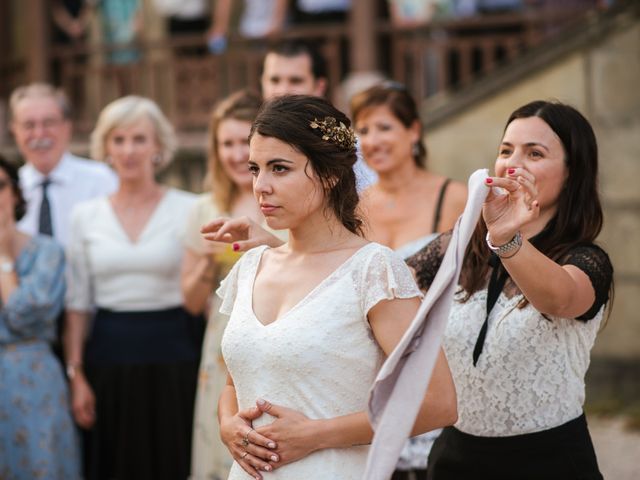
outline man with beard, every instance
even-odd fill
[[[25,163],[19,170],[20,183],[27,203],[27,212],[18,225],[19,229],[31,235],[39,233],[52,236],[64,246],[68,238],[70,214],[74,206],[79,202],[111,193],[117,188],[117,177],[106,165],[73,155],[68,150],[72,132],[70,104],[63,91],[45,83],[34,83],[14,89],[10,98],[10,128]]]

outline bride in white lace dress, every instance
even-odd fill
[[[365,412],[369,389],[385,356],[394,348],[418,309],[420,293],[407,266],[389,248],[367,241],[359,235],[361,223],[355,213],[358,200],[352,167],[355,161],[355,140],[347,118],[323,99],[293,95],[266,102],[253,125],[250,140],[250,168],[254,175],[254,192],[270,228],[289,230],[289,242],[276,248],[264,246],[250,250],[236,264],[217,292],[222,298],[221,312],[231,316],[222,341],[223,355],[230,375],[219,404],[221,436],[235,460],[229,479],[360,479],[364,471],[368,448],[373,432]],[[456,397],[446,360],[442,351],[414,428],[414,434],[449,425],[456,420]],[[216,227],[204,228],[208,238],[216,238]]]

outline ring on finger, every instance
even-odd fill
[[[250,444],[249,438],[249,435],[254,429],[252,428],[248,431],[247,432],[242,440],[242,444],[245,448],[246,447]]]

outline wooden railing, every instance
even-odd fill
[[[111,100],[127,94],[141,94],[155,99],[180,130],[201,129],[206,125],[211,107],[219,99],[240,88],[247,87],[259,90],[259,78],[266,47],[264,42],[233,37],[227,52],[222,55],[211,55],[206,53],[202,37],[185,36],[179,39],[141,45],[125,45],[117,47],[102,47],[94,48],[70,47],[55,48],[52,58],[60,74],[59,83],[72,96],[72,102],[76,107],[76,128],[81,131],[91,128],[101,108]],[[344,72],[341,66],[347,63],[342,57],[347,38],[346,26],[335,26],[317,28],[313,27],[287,32],[283,38],[300,38],[321,44],[321,51],[328,60],[329,83],[337,85]],[[125,64],[109,63],[109,56],[115,52],[136,51],[140,55],[137,61]]]
[[[180,131],[203,130],[206,126],[210,110],[216,101],[232,91],[244,87],[258,88],[261,64],[266,48],[265,42],[232,37],[228,51],[222,55],[216,56],[206,53],[202,37],[186,37],[169,41],[132,46],[89,48],[54,48],[53,61],[60,76],[59,82],[71,96],[76,109],[76,127],[81,133],[92,129],[100,109],[110,101],[124,94],[141,94],[155,99]],[[419,29],[399,31],[386,24],[376,26],[377,48],[379,52],[380,69],[396,80],[405,84],[418,99],[465,86],[479,76],[489,73],[500,64],[514,59],[522,52],[552,37],[558,31],[582,19],[587,12],[573,8],[551,8],[523,13],[476,17],[463,20],[440,21]],[[350,39],[347,25],[335,25],[288,30],[282,37],[302,39],[319,44],[328,61],[329,83],[336,86],[345,75],[348,63],[345,58]],[[109,63],[109,55],[114,52],[134,49],[138,52],[139,60],[125,64]]]

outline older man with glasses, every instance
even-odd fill
[[[65,247],[69,234],[71,212],[76,203],[112,193],[117,188],[117,178],[107,165],[73,155],[68,150],[72,133],[70,104],[63,91],[45,83],[34,83],[14,89],[10,98],[10,128],[25,163],[19,170],[20,185],[27,204],[27,212],[17,225],[18,229],[30,235],[42,234],[53,237]],[[62,315],[58,320],[57,338],[52,347],[57,356],[62,357],[61,346]]]
[[[21,187],[28,205],[27,212],[17,227],[31,235],[38,233],[52,236],[64,246],[68,236],[70,212],[76,203],[113,192],[117,185],[116,175],[105,165],[73,155],[68,151],[72,132],[69,101],[63,91],[47,84],[36,83],[16,88],[10,98],[10,127],[25,164],[19,171]]]

